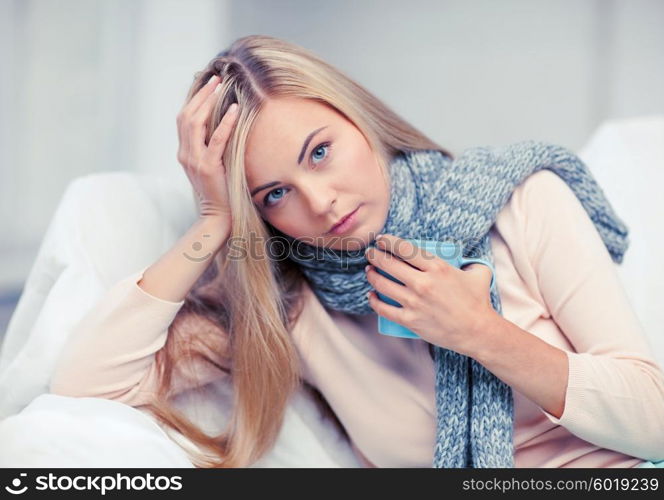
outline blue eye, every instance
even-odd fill
[[[279,192],[284,190],[284,188],[283,187],[279,187],[269,192],[264,198],[263,202],[264,206],[268,207],[273,205],[275,203],[270,203],[268,200],[271,194],[274,193]],[[276,200],[280,199],[280,197]]]
[[[331,148],[331,142],[325,142],[318,145],[312,150],[311,154],[311,158],[318,158],[320,161],[314,161],[315,164],[319,164],[326,160],[329,155],[329,151]],[[263,202],[263,206],[269,208],[273,206],[278,203],[283,196],[277,197],[276,201],[270,201],[270,196],[274,193],[278,193],[282,192],[288,188],[280,187],[271,191],[264,197]],[[322,157],[315,154],[324,149],[326,152]]]
[[[328,150],[329,150],[330,144],[328,143],[321,143],[323,144],[319,144],[314,150],[313,148],[311,156],[313,158],[315,157],[315,153],[323,149]],[[325,158],[327,156],[327,152],[321,159],[320,157],[321,160]]]

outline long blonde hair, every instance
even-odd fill
[[[343,115],[364,134],[384,174],[390,157],[402,151],[425,149],[438,150],[448,156],[452,155],[409,124],[353,80],[306,49],[279,38],[253,34],[235,40],[228,49],[215,56],[202,71],[196,73],[187,97],[187,103],[213,75],[220,75],[222,88],[208,124],[206,143],[231,104],[238,101],[240,113],[224,154],[233,224],[229,240],[247,256],[263,255],[268,258],[229,258],[229,247],[222,248],[189,293],[170,327],[166,345],[156,355],[159,378],[159,387],[154,401],[146,406],[162,423],[176,430],[196,444],[203,453],[188,454],[196,467],[249,467],[272,449],[279,434],[290,397],[303,383],[297,351],[289,334],[302,309],[302,287],[305,277],[291,260],[271,259],[265,244],[273,234],[252,203],[245,176],[244,154],[249,134],[266,98],[299,97],[327,104]],[[210,437],[170,403],[173,376],[193,362],[206,363],[230,377],[233,390],[233,406],[228,424],[221,434]],[[329,415],[334,416],[321,394],[306,384]]]

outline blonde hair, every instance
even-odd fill
[[[230,239],[241,246],[244,255],[265,255],[269,258],[231,259],[226,246],[218,252],[208,268],[185,298],[185,302],[170,326],[166,345],[156,355],[159,388],[153,401],[146,406],[162,423],[186,436],[204,453],[188,454],[195,467],[249,467],[272,449],[279,434],[290,397],[303,383],[297,351],[289,334],[302,309],[302,287],[305,277],[291,260],[271,259],[264,243],[274,234],[253,205],[246,181],[244,155],[249,134],[265,100],[278,97],[295,97],[315,100],[330,106],[350,120],[364,135],[385,175],[389,158],[400,152],[423,149],[438,150],[448,156],[452,155],[409,124],[353,80],[306,49],[278,38],[253,34],[235,40],[228,49],[215,56],[202,71],[196,73],[187,97],[187,103],[214,74],[221,77],[221,93],[208,122],[206,143],[231,104],[238,101],[240,113],[224,154],[233,224]],[[228,424],[221,434],[211,437],[171,405],[172,378],[182,371],[185,363],[206,363],[230,377],[233,390],[233,406]],[[317,389],[305,384],[341,429],[345,431]]]

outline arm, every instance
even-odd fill
[[[167,301],[174,302],[181,302],[212,261],[213,257],[227,240],[230,233],[230,229],[226,220],[210,217],[200,217],[186,234],[177,241],[175,245],[156,262],[146,270],[143,277],[138,283],[140,287],[148,293]]]
[[[218,77],[214,77],[189,97],[177,117],[179,145],[177,157],[193,187],[200,217],[190,230],[164,255],[152,266],[124,280],[111,289],[77,326],[68,341],[51,382],[51,392],[67,395],[108,397],[137,406],[149,398],[157,384],[157,358],[168,341],[169,328],[189,291],[201,276],[230,234],[232,220],[226,180],[226,169],[222,160],[237,112],[226,112],[214,131],[208,131],[205,118],[220,101],[213,90],[221,88]],[[226,353],[226,335],[218,335],[218,330],[212,329],[213,334],[204,338],[207,354],[220,356]],[[175,364],[171,393],[184,388],[180,375],[185,375],[188,368],[195,372],[196,368],[185,362]],[[206,335],[186,326],[172,328],[176,335]],[[187,343],[188,339],[173,338],[174,346]],[[214,365],[222,367],[223,360],[215,360]]]
[[[579,201],[563,180],[547,169],[533,175],[515,191],[515,216],[521,215],[524,242],[538,290],[552,317],[573,347],[573,352],[563,351],[547,343],[496,314],[477,345],[473,356],[494,374],[540,406],[547,418],[588,442],[647,460],[664,458],[664,375],[655,360],[642,327],[631,306],[620,281],[613,262],[593,224]]]
[[[78,397],[100,397],[138,406],[146,402],[156,389],[157,377],[155,358],[166,343],[170,326],[185,301],[164,299],[183,296],[208,266],[212,258],[199,262],[191,261],[180,254],[188,249],[191,256],[191,243],[202,240],[200,234],[214,234],[215,229],[220,236],[214,242],[210,237],[198,254],[205,255],[226,239],[216,224],[201,219],[163,256],[152,266],[130,275],[116,284],[105,293],[92,310],[88,311],[72,332],[61,354],[51,381],[50,391],[56,394]],[[219,377],[222,372],[206,363],[195,362],[190,366],[184,363],[176,365],[172,380],[174,395],[194,386],[196,377],[203,385]],[[229,366],[223,354],[227,352],[226,338],[215,339],[219,344],[210,355],[215,357],[220,366]],[[179,337],[173,340],[178,344],[186,344],[186,327],[174,330]],[[151,291],[145,291],[139,283]]]
[[[564,351],[542,340],[496,313],[492,321],[484,327],[478,338],[483,339],[484,344],[476,347],[475,354],[471,356],[504,382],[521,393],[539,406],[545,411],[559,419],[563,414],[565,406],[565,398],[568,382],[569,361]]]

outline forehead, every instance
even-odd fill
[[[316,129],[327,126],[320,134],[329,129],[345,123],[343,117],[332,107],[324,103],[308,99],[290,97],[269,99],[263,105],[249,135],[245,154],[246,172],[248,181],[252,186],[252,180],[262,181],[267,176],[260,171],[279,171],[284,168],[293,167],[297,165],[298,156],[306,136]]]

